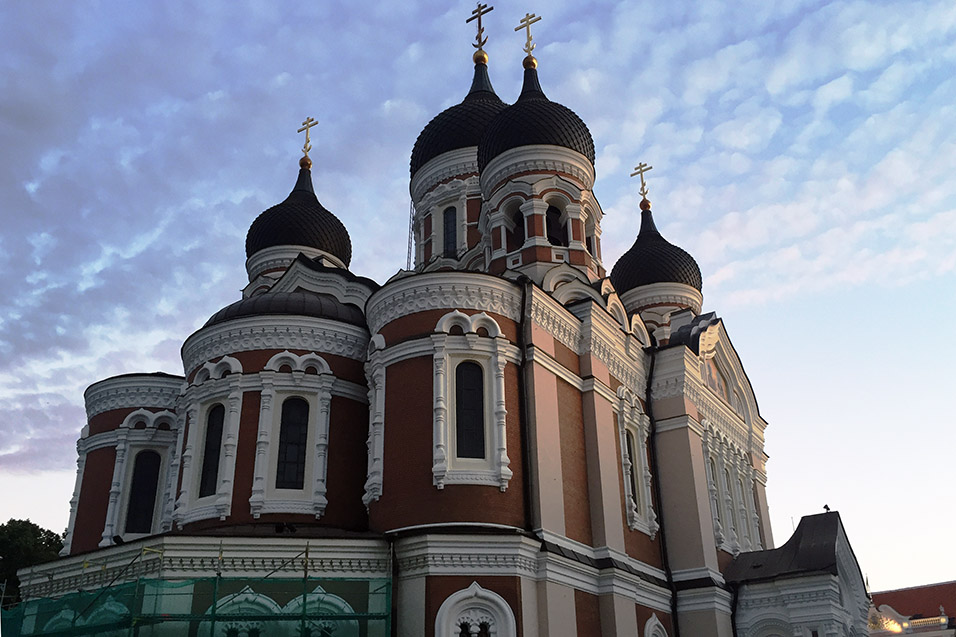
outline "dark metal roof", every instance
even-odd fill
[[[686,284],[700,291],[702,287],[702,279],[699,266],[690,254],[665,240],[655,226],[650,209],[642,210],[642,221],[640,231],[633,246],[619,259],[611,271],[610,278],[615,289],[621,294],[640,286],[656,283],[671,282]]]
[[[491,160],[507,150],[528,145],[549,145],[565,147],[584,155],[593,164],[595,160],[595,153],[593,139],[586,125],[574,112],[562,105],[549,100],[541,89],[535,67],[525,70],[522,92],[515,104],[501,111],[488,125],[478,149],[478,160],[479,170],[483,170]]]
[[[374,292],[382,286],[370,278],[357,275],[348,270],[336,267],[324,266],[321,261],[321,257],[310,258],[300,253],[294,261],[300,262],[309,269],[316,272],[325,273],[343,278],[347,281],[360,283],[364,285]]]
[[[347,267],[351,259],[351,244],[349,234],[340,220],[320,204],[314,193],[309,169],[301,168],[294,188],[286,200],[261,213],[250,227],[246,239],[246,258],[265,248],[284,245],[295,245],[313,247],[339,258]]]
[[[791,537],[784,545],[775,549],[742,553],[737,556],[724,573],[725,581],[739,583],[812,573],[829,573],[838,576],[837,563],[837,544],[842,526],[839,515],[836,511],[814,515],[804,516]]]
[[[675,332],[671,334],[669,341],[669,345],[680,344],[687,345],[694,353],[699,355],[700,351],[700,335],[710,327],[720,322],[715,312],[710,312],[693,317],[690,323],[683,325]]]
[[[470,91],[462,102],[445,110],[433,118],[424,128],[417,139],[411,155],[410,171],[413,176],[428,161],[448,151],[477,146],[488,123],[507,106],[495,93],[490,81],[486,64],[478,63],[475,67],[473,82]]]
[[[292,315],[325,318],[364,327],[367,323],[363,312],[356,306],[342,303],[330,295],[296,291],[290,292],[265,293],[238,301],[220,310],[205,323],[204,328],[242,317],[265,315]]]

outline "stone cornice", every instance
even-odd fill
[[[89,419],[101,413],[117,409],[149,407],[174,410],[185,379],[178,376],[159,376],[148,374],[131,374],[102,380],[88,387],[84,394],[87,417]]]
[[[261,350],[304,350],[341,356],[355,360],[365,361],[369,335],[364,329],[344,323],[327,319],[295,316],[282,316],[278,322],[274,316],[263,315],[236,319],[201,329],[188,338],[182,348],[184,368],[189,373],[205,362],[226,355],[231,355],[239,352]],[[259,370],[245,370],[251,372]]]
[[[276,269],[284,269],[290,265],[300,253],[310,258],[321,257],[330,263],[342,268],[346,268],[345,264],[338,258],[326,252],[313,247],[301,245],[284,245],[280,246],[274,246],[260,250],[246,260],[246,267],[250,282],[254,280],[265,272]]]
[[[477,146],[448,151],[430,160],[413,175],[410,184],[410,193],[413,201],[418,202],[433,188],[438,184],[454,177],[475,175],[478,171],[477,160]]]
[[[677,305],[690,307],[695,314],[699,314],[702,306],[702,296],[701,292],[690,286],[681,283],[663,282],[636,287],[620,295],[621,300],[630,313],[640,308],[656,305]]]
[[[439,272],[409,276],[387,284],[371,296],[366,307],[366,315],[372,333],[376,333],[393,320],[419,312],[441,309],[478,310],[502,316],[513,321],[518,321],[521,313],[521,296],[520,287],[508,280],[484,274],[464,272]]]
[[[516,174],[531,172],[544,172],[566,174],[579,181],[583,190],[590,190],[593,185],[595,175],[593,165],[584,155],[566,148],[549,145],[527,145],[507,150],[490,161],[480,175],[481,187],[486,199],[490,199],[494,192],[505,181]]]

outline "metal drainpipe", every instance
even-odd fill
[[[646,411],[649,421],[649,433],[651,461],[654,478],[653,482],[655,495],[658,505],[658,520],[660,524],[660,540],[663,563],[668,586],[671,593],[671,612],[675,637],[680,637],[679,623],[677,609],[677,592],[669,562],[663,512],[664,508],[661,494],[659,466],[656,439],[656,423],[653,413],[651,393],[652,384],[658,347],[653,344],[645,349],[650,356],[646,387]],[[657,341],[651,336],[652,342]]]

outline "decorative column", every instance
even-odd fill
[[[328,447],[330,424],[331,389],[335,378],[330,374],[322,374],[319,385],[319,410],[313,474],[313,488],[312,507],[316,520],[322,517],[328,501],[326,496],[327,490],[326,482],[327,478]]]
[[[507,453],[507,440],[506,419],[507,413],[505,399],[505,384],[504,371],[507,363],[506,359],[500,350],[501,341],[506,340],[502,337],[495,339],[495,352],[493,356],[495,390],[494,394],[496,398],[494,415],[495,421],[495,435],[497,458],[495,465],[498,474],[500,491],[505,492],[513,473],[510,469],[510,459]]]
[[[444,353],[445,347],[445,335],[433,335],[432,340],[435,347],[433,393],[434,391],[434,410],[433,433],[434,446],[433,453],[433,483],[440,491],[444,486],[444,481],[448,468],[446,425],[447,415],[447,403],[445,375],[447,366]]]
[[[111,546],[113,536],[117,534],[115,531],[119,500],[124,472],[127,448],[126,429],[121,429],[117,431],[118,437],[114,467],[104,528],[101,541],[98,546],[102,547]]]
[[[250,499],[250,511],[256,520],[260,517],[265,498],[266,485],[269,457],[270,438],[273,420],[272,410],[275,397],[274,377],[276,372],[270,371],[259,372],[261,388],[259,417],[253,475],[253,481]]]

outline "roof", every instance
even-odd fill
[[[284,245],[313,247],[334,256],[347,266],[351,259],[351,244],[349,234],[340,220],[321,205],[314,193],[309,168],[301,168],[294,188],[285,200],[261,213],[251,225],[246,238],[246,258],[265,248]]]
[[[708,313],[695,316],[688,324],[683,325],[671,334],[668,344],[671,345],[680,344],[685,345],[691,349],[695,354],[700,354],[700,336],[709,328],[721,322],[714,311]]]
[[[685,284],[701,292],[702,288],[702,276],[698,265],[692,256],[684,250],[668,242],[656,228],[650,208],[643,210],[640,231],[632,247],[622,255],[613,268],[610,275],[611,282],[619,294],[644,285],[669,282]]]
[[[413,176],[424,164],[443,153],[458,149],[478,146],[487,125],[493,118],[507,106],[495,93],[490,81],[486,64],[477,63],[471,89],[462,102],[445,110],[436,116],[427,124],[418,137],[412,151],[410,166],[410,171]]]
[[[578,115],[565,106],[549,100],[540,87],[536,68],[525,68],[522,92],[515,104],[502,110],[489,124],[478,147],[478,170],[483,170],[491,160],[507,150],[528,145],[548,145],[564,147],[582,154],[593,164],[595,160],[595,153],[593,139],[588,128]]]
[[[837,543],[842,527],[841,519],[836,511],[803,517],[790,539],[782,546],[775,549],[741,553],[737,556],[724,573],[725,581],[739,583],[814,573],[828,573],[838,576]]]
[[[888,605],[902,615],[909,617],[920,615],[924,617],[934,617],[940,615],[940,606],[943,606],[948,615],[956,614],[956,581],[945,582],[873,593],[871,595],[874,605],[878,608],[883,605]]]
[[[364,313],[356,306],[342,303],[330,295],[295,291],[297,292],[268,292],[240,300],[218,311],[205,323],[204,328],[238,318],[265,315],[292,315],[325,318],[364,327],[366,323]]]

